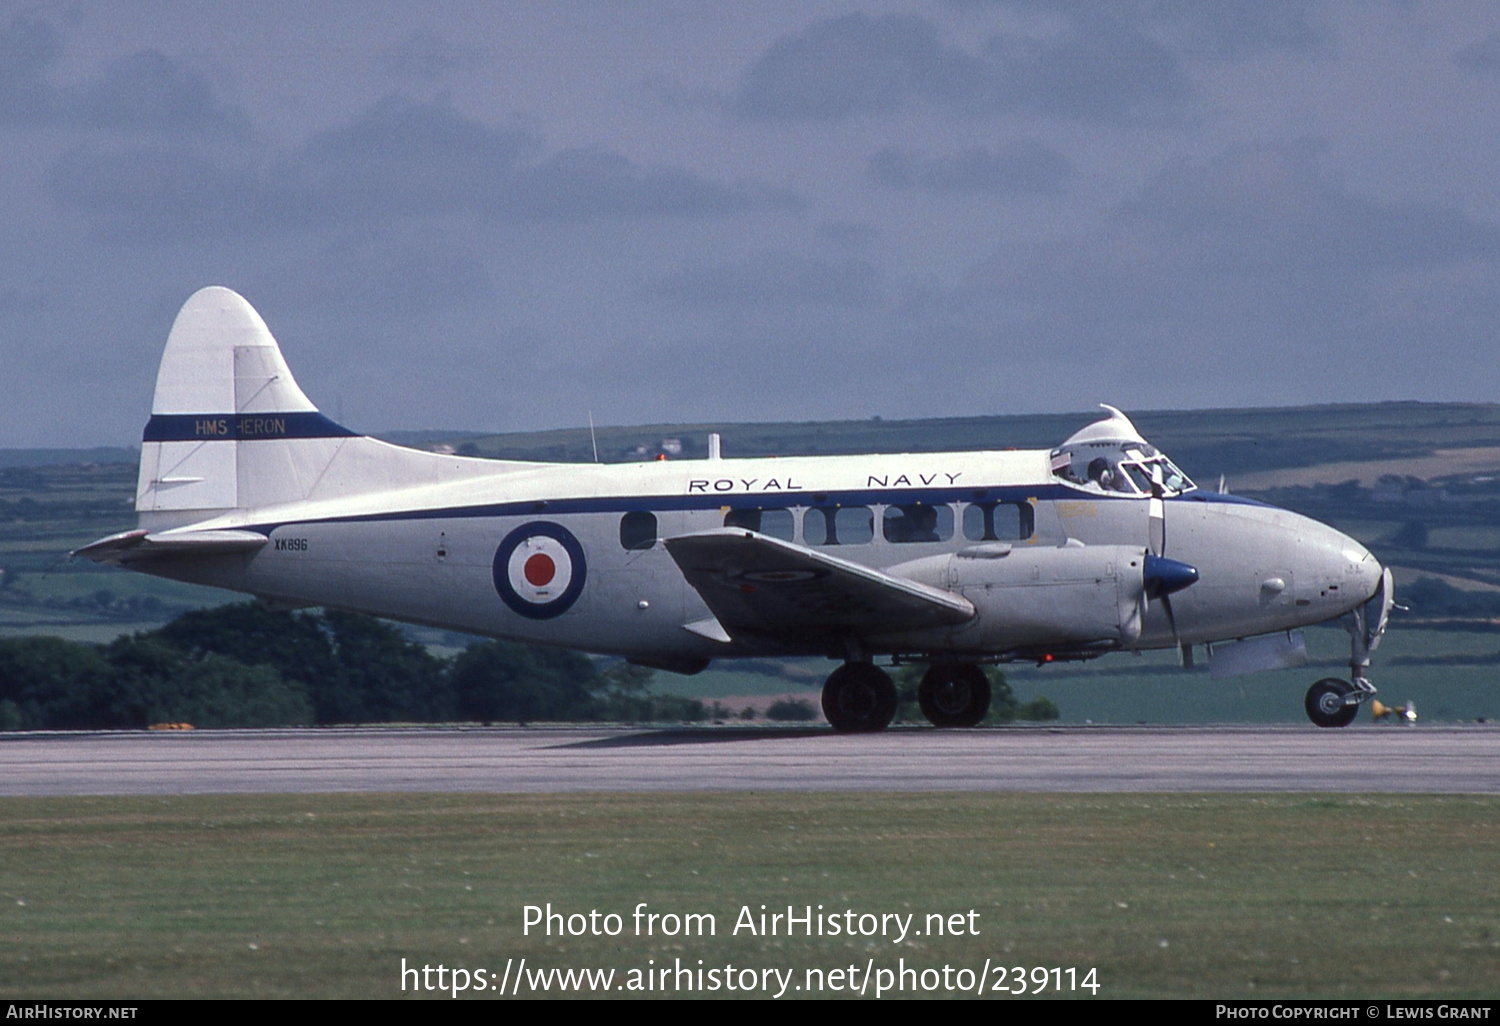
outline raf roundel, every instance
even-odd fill
[[[493,566],[494,583],[499,596],[512,611],[532,619],[549,619],[560,615],[573,605],[582,591],[586,576],[584,552],[572,533],[557,524],[537,521],[520,527],[509,533],[496,551]]]

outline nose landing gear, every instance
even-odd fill
[[[1320,728],[1342,728],[1353,722],[1362,703],[1377,691],[1367,677],[1371,651],[1377,646],[1384,631],[1392,604],[1392,587],[1390,571],[1386,569],[1374,596],[1342,617],[1341,621],[1350,635],[1351,647],[1350,662],[1351,680],[1346,682],[1337,678],[1327,678],[1312,685],[1305,696],[1305,710],[1310,720]]]
[[[1320,728],[1339,728],[1349,726],[1357,716],[1361,697],[1352,697],[1356,690],[1352,685],[1338,678],[1326,678],[1315,683],[1308,689],[1305,700],[1305,710],[1310,720]]]

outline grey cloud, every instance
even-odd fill
[[[1500,225],[1418,202],[1380,202],[1351,192],[1321,170],[1319,144],[1305,141],[1292,144],[1232,147],[1204,164],[1182,164],[1160,173],[1134,202],[1119,206],[1105,228],[1086,236],[998,254],[978,267],[948,305],[970,323],[1032,340],[1039,352],[1098,351],[1098,360],[1080,371],[1093,375],[1112,364],[1123,373],[1147,351],[1163,366],[1170,361],[1183,380],[1223,383],[1223,368],[1257,364],[1261,387],[1284,382],[1297,398],[1307,398],[1312,379],[1288,378],[1287,368],[1354,373],[1371,360],[1410,360],[1417,339],[1437,352],[1473,342],[1439,336],[1453,325],[1483,321],[1497,306],[1492,272],[1474,273],[1500,259]],[[1391,311],[1449,307],[1440,318]],[[1186,395],[1181,402],[1215,401]],[[1240,403],[1274,396],[1235,398]]]
[[[860,114],[887,114],[915,100],[939,103],[962,102],[983,89],[985,70],[982,60],[941,43],[934,25],[919,16],[853,14],[817,22],[801,33],[784,36],[746,70],[731,101],[731,109],[745,119],[775,121],[836,121]]]
[[[793,194],[752,183],[719,183],[680,169],[642,166],[610,150],[572,149],[543,155],[543,141],[532,132],[490,127],[460,116],[445,100],[421,103],[390,97],[349,124],[314,136],[301,150],[264,162],[217,151],[179,147],[75,150],[53,164],[48,190],[59,206],[84,213],[104,235],[141,239],[210,236],[229,230],[268,232],[386,223],[408,218],[470,216],[503,221],[576,222],[602,218],[721,217],[759,209],[799,211],[803,203]]]
[[[182,147],[132,148],[100,152],[76,148],[53,163],[46,188],[57,205],[83,214],[103,236],[131,239],[214,237],[230,232],[257,232],[269,227],[267,216],[276,211],[279,225],[307,212],[308,204],[291,190],[282,189],[264,179],[256,169],[213,160]]]
[[[784,36],[746,69],[726,106],[742,119],[775,122],[834,122],[865,115],[884,115],[921,105],[967,115],[1011,112],[1060,115],[1087,120],[1147,119],[1174,112],[1188,97],[1191,90],[1177,58],[1166,47],[1100,9],[1091,8],[1060,35],[1043,39],[996,34],[976,53],[943,44],[933,23],[917,16],[853,14],[817,22],[800,33]]]
[[[805,208],[802,200],[790,192],[757,184],[722,184],[679,169],[642,167],[624,157],[604,149],[566,149],[517,175],[510,189],[499,198],[499,209],[516,216],[546,220],[576,220],[635,217],[709,217],[733,215],[759,209],[777,209],[794,213]]]
[[[879,274],[869,262],[857,259],[830,261],[784,252],[762,252],[746,258],[706,268],[686,268],[660,280],[648,290],[648,294],[669,299],[691,309],[727,309],[766,308],[771,311],[794,306],[868,307],[880,303],[881,291]]]
[[[1328,43],[1331,37],[1329,30],[1318,22],[1317,12],[1322,5],[1316,0],[1154,0],[1148,7],[1148,17],[1166,30],[1172,40],[1186,47],[1223,56],[1255,56],[1274,52],[1303,53],[1315,51]]]
[[[446,99],[418,102],[397,94],[383,98],[349,124],[321,132],[310,140],[303,154],[310,160],[347,164],[375,162],[409,164],[440,160],[502,169],[540,148],[541,140],[532,132],[516,129],[497,129],[463,117]]]
[[[877,184],[904,191],[919,190],[936,192],[1004,195],[1061,193],[1064,181],[1074,173],[1071,163],[1058,152],[1032,140],[1001,146],[994,151],[978,146],[950,156],[924,157],[898,148],[886,148],[872,155],[867,162],[868,177]]]
[[[297,163],[297,172],[315,179],[331,203],[342,197],[362,210],[395,213],[466,211],[519,220],[579,221],[597,218],[728,215],[762,207],[798,208],[799,204],[791,195],[756,186],[719,184],[679,169],[643,167],[623,156],[604,149],[571,148],[543,156],[543,140],[531,131],[490,127],[465,118],[442,100],[420,103],[392,96],[350,125],[324,133],[312,141]]]
[[[451,72],[474,67],[481,63],[481,52],[475,48],[450,43],[424,29],[413,34],[381,56],[380,65],[385,73],[393,77],[432,82],[442,79]]]
[[[543,148],[540,138],[527,131],[490,127],[463,117],[442,99],[421,104],[402,97],[388,97],[348,124],[321,133],[283,163],[286,177],[303,183],[316,216],[335,221],[388,218],[458,211],[475,212],[493,207],[526,158]]]
[[[247,129],[248,121],[241,112],[219,101],[208,81],[201,74],[156,51],[142,51],[113,62],[100,79],[88,85],[69,106],[74,118],[90,127],[144,130],[180,133]]]
[[[97,79],[79,86],[54,86],[47,77],[64,53],[61,36],[51,24],[18,16],[0,31],[0,123],[21,126],[48,126],[81,129],[106,129],[188,134],[246,129],[249,120],[239,110],[220,100],[209,82],[201,74],[180,61],[151,49],[113,61]]]
[[[868,247],[881,233],[876,226],[870,223],[841,220],[831,220],[818,224],[815,230],[818,237],[822,240],[842,248],[853,249],[862,249]]]
[[[1318,161],[1326,148],[1320,141],[1305,139],[1277,146],[1235,146],[1204,166],[1180,164],[1161,173],[1146,187],[1140,200],[1120,208],[1121,224],[1152,228],[1178,244],[1221,250],[1216,263],[1246,269],[1411,267],[1448,265],[1472,259],[1500,257],[1500,228],[1430,204],[1381,202],[1349,192],[1326,174]]]
[[[296,310],[316,310],[318,314],[356,312],[361,316],[372,314],[388,318],[422,316],[430,311],[489,296],[493,290],[493,281],[481,257],[452,233],[434,229],[417,229],[409,232],[357,231],[342,234],[309,257],[290,261],[256,280],[256,293],[266,295],[269,305]]]
[[[1173,115],[1189,99],[1192,90],[1178,58],[1166,46],[1101,9],[1086,7],[1070,31],[1043,39],[1010,35],[993,36],[986,49],[993,75],[989,104],[1002,109],[1063,116],[1086,120],[1122,121],[1151,120]]]
[[[1454,58],[1455,62],[1462,66],[1489,72],[1500,71],[1500,31],[1458,51]]]
[[[1081,3],[1076,0],[949,0],[949,6],[960,8],[1001,8],[1047,12],[1078,24],[1102,16],[1117,24],[1131,25],[1158,36],[1175,49],[1209,53],[1215,56],[1246,57],[1276,52],[1307,53],[1326,45],[1332,35],[1319,21],[1318,14],[1325,5],[1322,0],[1111,0],[1107,3]]]
[[[50,24],[18,15],[0,30],[0,124],[23,125],[54,123],[61,115],[61,104],[57,93],[47,80],[47,75],[63,53],[60,35]]]

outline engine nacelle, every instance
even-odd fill
[[[976,607],[976,617],[944,632],[943,647],[960,650],[997,651],[1053,646],[1101,645],[1126,648],[1140,637],[1146,603],[1145,548],[1127,546],[1085,546],[1072,542],[1060,547],[1013,546],[1001,542],[975,545],[953,554],[922,559],[888,568],[890,573],[963,595]]]

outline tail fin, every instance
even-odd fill
[[[317,497],[332,497],[387,486],[397,477],[413,483],[446,475],[434,463],[452,463],[430,454],[404,449],[355,434],[322,415],[297,385],[270,331],[252,306],[231,289],[214,286],[197,291],[181,309],[170,332],[158,374],[150,420],[144,434],[136,503],[141,528],[162,530],[237,510],[257,509]]]

